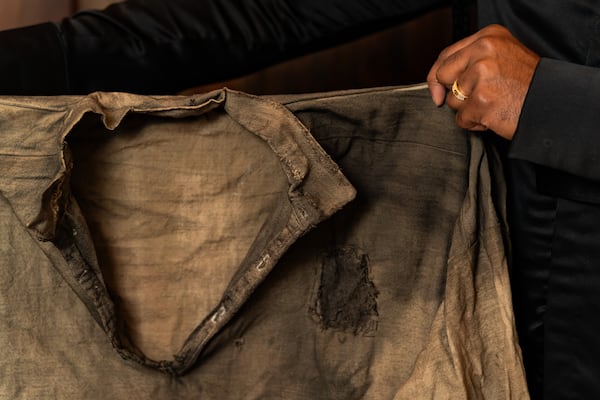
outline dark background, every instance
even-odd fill
[[[424,82],[429,68],[441,50],[452,41],[452,16],[450,8],[443,8],[429,13],[385,31],[329,50],[323,51],[280,64],[238,79],[190,89],[188,92],[200,92],[224,86],[256,94],[313,92],[367,87],[408,84]],[[111,3],[111,0],[2,0],[2,11],[0,15],[0,29],[7,29],[47,21],[57,21],[80,9],[87,8],[102,8]]]

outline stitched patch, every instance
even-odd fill
[[[360,252],[353,246],[338,248],[324,255],[320,272],[318,292],[315,306],[313,310],[323,328],[339,330],[367,336],[374,333],[377,328],[377,297],[378,293],[375,286],[369,277],[369,262],[367,254]]]

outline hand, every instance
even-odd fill
[[[507,139],[512,139],[516,130],[524,100],[540,57],[520,43],[507,29],[499,25],[491,25],[443,50],[429,72],[427,80],[433,101],[439,106],[445,103],[456,112],[456,123],[459,127],[475,131],[490,130]],[[456,80],[460,90],[469,97],[461,101],[451,91],[447,92]]]

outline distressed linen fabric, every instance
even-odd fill
[[[506,263],[503,180],[495,151],[479,137],[454,128],[452,112],[434,107],[424,86],[260,98],[226,89],[192,97],[152,97],[118,93],[96,93],[85,97],[0,97],[0,345],[0,398],[13,399],[197,399],[481,399],[528,398],[519,350],[514,328]]]

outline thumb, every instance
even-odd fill
[[[429,91],[433,101],[438,107],[444,104],[444,102],[446,95],[446,90],[445,86],[438,81],[436,76],[439,64],[439,60],[434,63],[429,72],[427,76],[427,82]]]
[[[438,107],[443,105],[445,100],[446,94],[446,88],[436,80],[431,81],[427,80],[429,91],[433,101]]]

